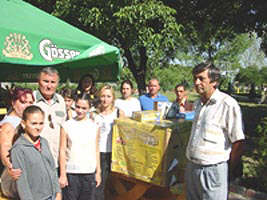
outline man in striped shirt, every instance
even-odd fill
[[[228,160],[231,167],[235,167],[241,156],[243,143],[245,138],[242,127],[242,121],[240,108],[236,100],[230,96],[222,92],[217,88],[220,76],[220,71],[211,63],[207,62],[195,66],[192,72],[193,75],[195,88],[200,97],[195,103],[195,117],[192,127],[191,134],[186,151],[186,155],[188,162],[185,177],[187,187],[186,192],[188,200],[226,200],[228,191]]]

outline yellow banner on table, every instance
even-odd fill
[[[161,186],[170,186],[176,183],[185,181],[183,179],[184,170],[186,165],[185,152],[190,133],[192,122],[190,121],[162,121],[158,124],[153,122],[140,122],[129,119],[117,119],[113,127],[112,156],[112,171],[146,182]]]
[[[168,129],[159,127],[152,124],[146,123],[141,123],[134,120],[126,119],[122,120],[117,120],[113,128],[112,157],[112,171],[121,173],[140,180],[160,185],[162,180],[160,175],[163,169],[161,162],[163,157],[166,145],[166,140],[168,133]]]

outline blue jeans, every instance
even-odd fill
[[[188,161],[185,175],[186,189],[186,199],[189,200],[227,200],[228,186],[228,163],[224,162],[213,165],[199,165]]]

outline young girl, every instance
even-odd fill
[[[115,93],[113,89],[110,85],[105,85],[100,89],[99,94],[100,103],[96,113],[98,113],[95,118],[96,123],[99,125],[100,129],[100,147],[101,173],[102,181],[100,186],[97,188],[96,193],[96,199],[99,200],[104,200],[105,196],[104,194],[105,192],[105,187],[108,177],[109,177],[111,160],[112,140],[112,129],[114,121],[116,118],[124,116],[124,112],[115,108],[114,104],[115,98]]]
[[[14,168],[19,168],[22,170],[22,174],[16,182],[16,187],[18,191],[18,195],[20,200],[61,200],[61,191],[59,186],[57,173],[54,161],[46,139],[40,137],[40,133],[44,126],[44,112],[37,106],[32,105],[26,108],[23,113],[22,120],[21,124],[22,128],[19,132],[20,136],[16,141],[13,146],[11,150],[11,158],[12,164]]]
[[[61,130],[60,147],[60,177],[59,181],[61,186],[63,189],[63,200],[95,200],[95,188],[99,186],[101,182],[100,156],[99,149],[99,129],[95,122],[88,118],[87,114],[90,108],[90,102],[88,94],[81,94],[76,97],[75,104],[76,117],[65,122]]]
[[[67,116],[66,120],[68,120],[74,118],[76,115],[75,110],[72,106],[75,98],[75,91],[70,88],[66,88],[62,89],[60,93],[64,99],[66,106],[66,110]]]
[[[78,83],[78,85],[76,89],[76,94],[84,94],[84,93],[88,94],[91,100],[92,106],[95,107],[98,102],[97,95],[97,90],[95,86],[95,82],[94,77],[90,74],[84,74],[80,79]],[[91,107],[90,109],[92,109]]]

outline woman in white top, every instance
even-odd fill
[[[94,200],[96,187],[100,186],[101,180],[100,155],[99,150],[99,135],[100,133],[98,125],[92,120],[87,117],[87,113],[90,108],[90,98],[88,94],[80,94],[75,101],[75,105],[76,117],[65,122],[61,130],[60,143],[60,180],[59,178],[60,186],[63,188],[62,193],[64,200]]]
[[[141,111],[141,107],[140,103],[138,99],[134,97],[132,97],[133,91],[133,85],[131,81],[129,80],[124,80],[121,84],[120,93],[121,91],[122,97],[117,99],[116,98],[115,105],[116,107],[124,111],[126,117],[132,117],[132,113],[136,111]]]
[[[101,169],[101,173],[102,181],[99,187],[97,188],[96,193],[96,200],[104,200],[105,196],[105,187],[108,177],[109,177],[111,160],[112,142],[112,129],[114,121],[116,118],[124,116],[124,115],[123,111],[119,110],[120,109],[115,108],[114,104],[115,98],[115,93],[113,89],[110,85],[104,85],[99,91],[99,95],[100,103],[97,109],[97,114],[95,118],[96,123],[99,125],[100,129],[100,151]]]

